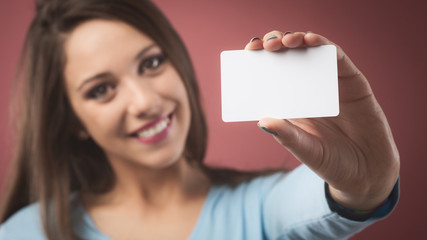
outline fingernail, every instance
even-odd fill
[[[257,124],[259,128],[268,133],[274,136],[277,136],[277,133],[269,130],[268,129]]]
[[[270,41],[269,40],[277,38],[277,36],[275,35],[270,35],[266,40],[266,41]]]
[[[308,31],[305,33],[314,33],[312,31]]]
[[[258,37],[253,37],[250,41],[250,43],[257,40],[262,40]]]
[[[283,33],[283,36],[285,36],[285,35],[293,33],[292,31],[287,31]]]

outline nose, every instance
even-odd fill
[[[148,82],[143,82],[139,81],[128,81],[127,85],[128,91],[125,91],[128,93],[127,100],[128,98],[127,110],[130,115],[140,118],[154,116],[160,113],[161,107],[161,97],[153,86]]]

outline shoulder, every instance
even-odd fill
[[[256,177],[250,180],[241,183],[234,187],[227,185],[214,185],[216,191],[227,194],[233,194],[246,192],[259,191],[264,194],[268,193],[275,188],[277,188],[282,185],[288,188],[293,188],[296,186],[302,185],[307,183],[312,184],[312,182],[322,182],[319,177],[315,174],[305,165],[301,163],[301,165],[292,170],[288,171],[278,171],[274,173],[267,175]]]
[[[264,239],[264,209],[265,201],[271,197],[271,192],[275,192],[277,186],[282,185],[295,174],[303,176],[305,173],[297,169],[289,172],[279,171],[269,175],[260,176],[247,181],[243,182],[236,186],[225,185],[213,185],[207,198],[202,212],[194,232],[190,239]],[[300,177],[297,178],[293,177],[297,182]]]
[[[23,208],[14,214],[5,222],[0,226],[0,240],[19,239],[25,239],[38,240],[45,239],[43,231],[42,223],[40,218],[39,209],[39,203],[34,203]]]
[[[220,199],[239,198],[243,195],[247,195],[262,196],[266,192],[273,186],[274,186],[276,182],[288,175],[288,173],[280,171],[280,172],[273,173],[268,175],[260,176],[251,179],[246,181],[242,182],[235,186],[226,184],[216,185],[213,186],[211,192],[210,197],[214,197]]]
[[[0,226],[0,240],[42,240],[46,239],[44,232],[42,219],[40,213],[40,203],[37,202],[24,207],[16,212],[10,217],[2,224]],[[77,194],[70,194],[71,222],[73,226],[73,230],[78,231],[76,232],[82,231],[82,219],[84,215],[84,210],[78,201]]]
[[[241,183],[236,186],[222,185],[214,185],[211,192],[212,193],[210,197],[221,198],[229,198],[238,197],[244,195],[252,195],[255,197],[261,198],[267,196],[270,192],[274,192],[278,190],[286,192],[299,186],[308,185],[312,188],[313,186],[313,182],[317,182],[322,183],[321,179],[311,171],[303,164],[293,170],[289,171],[280,171],[267,175],[257,177]]]

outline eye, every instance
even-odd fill
[[[165,57],[163,54],[160,54],[156,55],[150,56],[142,60],[140,65],[139,66],[138,70],[139,74],[143,74],[147,72],[154,72],[161,67],[165,59]]]
[[[87,98],[91,99],[100,100],[104,100],[109,97],[114,89],[114,85],[109,83],[101,83],[92,88],[86,95]]]

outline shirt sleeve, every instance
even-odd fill
[[[6,235],[4,234],[6,234],[4,228],[4,226],[2,225],[0,225],[0,239],[6,239]]]
[[[379,217],[371,218],[365,221],[355,221],[341,216],[337,213],[331,210],[326,199],[324,187],[324,181],[314,173],[306,165],[302,165],[288,174],[284,175],[277,179],[265,196],[263,203],[263,213],[265,233],[268,239],[346,239],[378,220],[383,218],[391,213],[398,201],[394,201],[392,206],[387,209],[388,212]]]
[[[39,215],[39,209],[38,204],[33,204],[23,208],[13,215],[4,223],[0,227],[0,240],[46,240],[43,230]]]

